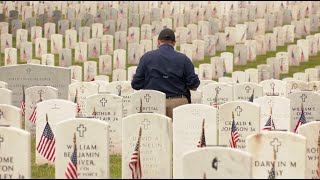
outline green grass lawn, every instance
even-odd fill
[[[35,149],[36,145],[33,137],[32,142],[32,178],[47,178],[51,179],[55,178],[55,171],[54,167],[47,165],[42,165],[40,166],[35,164]],[[266,64],[266,59],[270,57],[275,57],[275,56],[276,52],[287,51],[288,44],[284,45],[286,46],[277,47],[277,51],[275,52],[269,52],[265,55],[261,55],[256,57],[256,61],[250,62],[246,65],[242,66],[234,66],[234,71],[243,71],[249,68],[256,68],[260,64]],[[306,69],[315,67],[316,65],[320,65],[320,53],[316,56],[312,56],[309,58],[309,62],[302,63],[297,67],[289,67],[289,73],[281,77],[292,77],[293,73],[302,72]],[[121,178],[121,156],[110,156],[110,170],[111,178]],[[194,67],[199,67],[199,64],[204,63],[210,63],[210,56],[206,56],[203,61],[198,61],[194,62]],[[99,73],[98,58],[87,59],[90,61],[97,61],[97,73]],[[59,55],[55,55],[55,65],[58,66],[59,64]],[[227,47],[226,52],[230,52],[233,53],[233,47]],[[1,64],[4,65],[4,55],[5,54],[1,53]],[[50,53],[51,43],[52,42],[48,41],[48,53]],[[73,65],[78,65],[83,66],[83,63],[76,63],[73,58]],[[18,60],[19,64],[25,64],[20,62],[19,58],[20,56],[20,52],[18,49]],[[35,60],[35,48],[33,48],[33,55]],[[13,38],[13,47],[15,47],[15,38]],[[215,56],[219,56],[222,52],[217,52]],[[131,64],[127,64],[127,67],[136,66]],[[31,42],[31,38],[29,35],[28,41]],[[72,50],[72,54],[74,57],[74,50]],[[227,76],[231,77],[231,74],[227,74]],[[177,51],[181,48],[177,47]],[[110,76],[110,80],[112,80],[112,76]],[[297,38],[294,43],[296,44]],[[24,29],[24,24],[23,27]],[[311,33],[314,34],[316,33]]]

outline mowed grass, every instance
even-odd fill
[[[35,146],[36,148],[35,138],[32,138],[32,178],[41,178],[55,179],[55,167],[48,165],[35,165]],[[249,68],[257,68],[257,65],[266,64],[266,59],[270,57],[275,57],[277,52],[287,51],[287,45],[278,47],[276,52],[267,52],[266,55],[260,55],[256,57],[256,61],[250,62],[246,65],[242,66],[234,66],[234,71],[243,71]],[[318,52],[318,56],[309,56],[309,62],[302,63],[297,67],[292,67],[290,66],[288,74],[285,74],[281,77],[292,77],[293,74],[297,72],[302,72],[308,68],[312,68],[320,64],[320,55]],[[113,179],[117,179],[121,178],[121,156],[115,156],[111,155],[110,158],[110,177]],[[195,67],[199,67],[199,64],[206,63],[210,63],[210,56],[206,56],[203,61],[195,61],[194,64]],[[91,58],[87,61],[97,61],[97,71],[99,74],[99,68],[98,58]],[[59,64],[59,56],[57,53],[55,56],[55,65],[58,66]],[[25,62],[20,62],[20,52],[18,49],[17,54],[19,64],[25,64]],[[223,52],[230,52],[233,53],[234,47],[227,47],[227,50]],[[0,57],[2,66],[4,63],[4,53],[1,53]],[[48,41],[48,53],[52,52],[51,51],[51,43],[52,42]],[[74,65],[79,65],[83,67],[83,63],[74,62],[73,58],[72,63]],[[41,59],[35,57],[35,49],[33,45],[33,59]],[[14,36],[13,41],[13,47],[16,47],[16,39]],[[127,63],[127,67],[134,66],[136,65]],[[219,56],[222,52],[216,52],[216,56]],[[27,41],[31,42],[31,37],[29,36]],[[74,58],[74,55],[75,51],[72,49],[72,54]],[[110,77],[110,82],[112,79],[112,75],[108,77]],[[231,74],[227,74],[227,76],[231,77]],[[295,45],[297,40],[296,38],[294,43]],[[23,24],[23,28],[25,28],[25,24]],[[177,47],[177,51],[181,48]],[[64,45],[64,39],[63,41],[63,47]]]

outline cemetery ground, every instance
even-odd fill
[[[46,178],[55,179],[55,171],[54,167],[47,165],[35,165],[35,151],[36,143],[34,137],[32,140],[32,178]],[[277,52],[286,52],[288,44],[284,46],[279,46],[276,51],[272,52],[267,52],[266,55],[257,55],[256,61],[248,62],[247,65],[239,66],[234,65],[233,71],[243,71],[249,68],[255,68],[261,64],[266,64],[266,59],[270,57],[275,57]],[[319,53],[315,56],[310,56],[309,62],[304,62],[300,63],[300,66],[294,67],[290,66],[288,74],[282,75],[280,79],[287,77],[292,77],[294,73],[298,72],[302,72],[308,68],[313,68],[317,65],[320,65],[320,55]],[[110,178],[121,178],[121,155],[117,156],[111,155],[110,158]],[[199,64],[204,63],[210,63],[211,56],[207,56],[201,61],[193,61],[195,67],[199,67]],[[231,46],[226,48],[228,49],[224,52],[229,52],[233,53],[235,47]],[[55,65],[58,66],[59,62],[59,55],[55,54]],[[89,58],[88,61],[94,61],[98,63],[98,58]],[[73,58],[73,65],[78,65],[83,66],[83,63],[76,63]],[[2,60],[1,64],[4,64],[4,54],[0,54],[2,56],[0,59]],[[51,44],[48,40],[48,52],[50,52]],[[217,51],[215,56],[219,56],[223,52]],[[13,38],[13,47],[15,47],[15,38]],[[127,68],[131,66],[136,66],[127,63]],[[17,52],[17,57],[20,57],[20,51]],[[297,44],[297,39],[295,39],[295,42],[291,44]],[[311,33],[312,35],[320,32],[314,32],[316,33]],[[72,52],[74,58],[74,48]],[[18,60],[19,64],[24,64]],[[227,76],[231,77],[231,74],[227,74]],[[112,80],[112,75],[108,77]],[[35,53],[33,53],[34,58],[35,60]],[[30,40],[31,38],[29,35],[28,39]],[[177,48],[178,51],[181,48],[177,47]],[[99,71],[99,68],[96,69]],[[302,37],[302,39],[306,37]]]

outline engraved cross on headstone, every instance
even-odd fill
[[[238,107],[234,110],[237,112],[237,116],[240,116],[241,111],[242,113],[242,108],[240,106],[236,106]]]
[[[307,97],[305,94],[302,94],[302,96],[300,96],[302,100],[302,102],[306,102],[305,101]]]
[[[81,125],[77,128],[78,133],[79,131],[79,136],[82,137],[84,137],[84,132],[88,131],[87,130],[87,129],[83,124],[79,124]]]
[[[150,121],[146,119],[144,119],[144,121],[142,123],[144,127],[144,129],[148,129],[150,124]]]
[[[0,150],[1,148],[1,143],[5,142],[4,141],[4,138],[0,136]]]
[[[277,139],[279,138],[274,138],[274,140],[270,142],[270,145],[274,147],[276,152],[278,152],[278,149],[280,145],[281,147],[281,142]]]
[[[151,98],[152,97],[148,94],[147,93],[144,97],[144,100],[145,98],[146,102],[150,102],[149,101]]]
[[[298,85],[299,84],[293,83],[292,85],[292,89],[297,89]]]
[[[27,74],[30,74],[31,70],[29,67],[28,69],[26,69]]]
[[[215,89],[217,96],[221,90],[221,88],[220,87],[216,87]]]
[[[313,90],[317,90],[317,87],[315,83],[313,86]]]
[[[38,91],[38,93],[40,96],[41,98],[42,96],[44,93],[44,92],[42,89]]]
[[[103,97],[100,101],[101,104],[104,108],[105,106],[105,105],[107,102],[108,101],[104,98]]]
[[[251,88],[252,87],[246,86],[245,89],[247,92],[248,94],[250,92]]]

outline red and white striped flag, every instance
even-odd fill
[[[72,154],[69,163],[68,161],[68,165],[66,169],[65,175],[67,179],[78,179],[77,158],[77,153],[76,140],[76,136],[74,133],[74,150]]]
[[[131,157],[129,164],[129,168],[131,169],[132,173],[132,179],[141,179],[142,177],[142,172],[140,158],[140,143],[142,130],[140,127],[139,134],[139,135],[137,143],[134,151]]]
[[[307,123],[304,112],[303,105],[302,103],[301,110],[301,115],[298,121],[294,130],[295,133],[298,133],[298,128],[304,124],[306,124]]]
[[[76,93],[74,101],[74,103],[78,104],[77,105],[77,112],[79,113],[81,111],[80,106],[78,102],[78,91],[76,88]]]
[[[29,118],[30,121],[35,124],[37,119],[36,117],[37,111],[37,106],[36,106],[33,111],[30,117]]]
[[[46,125],[44,129],[43,133],[39,142],[36,149],[39,154],[40,154],[48,160],[54,162],[55,160],[55,140],[54,135],[50,126],[48,122],[48,117],[46,114]]]
[[[231,134],[230,145],[231,148],[236,148],[236,144],[238,140],[239,142],[239,134],[237,129],[236,126],[234,119],[234,115],[232,112],[232,118],[233,118],[231,130]]]
[[[200,137],[200,141],[199,139],[197,147],[199,148],[206,147],[205,132],[204,126],[205,122],[205,119],[203,119],[202,128],[201,136]]]
[[[21,103],[21,110],[22,116],[25,116],[26,105],[25,104],[25,89],[23,85],[23,97]]]

